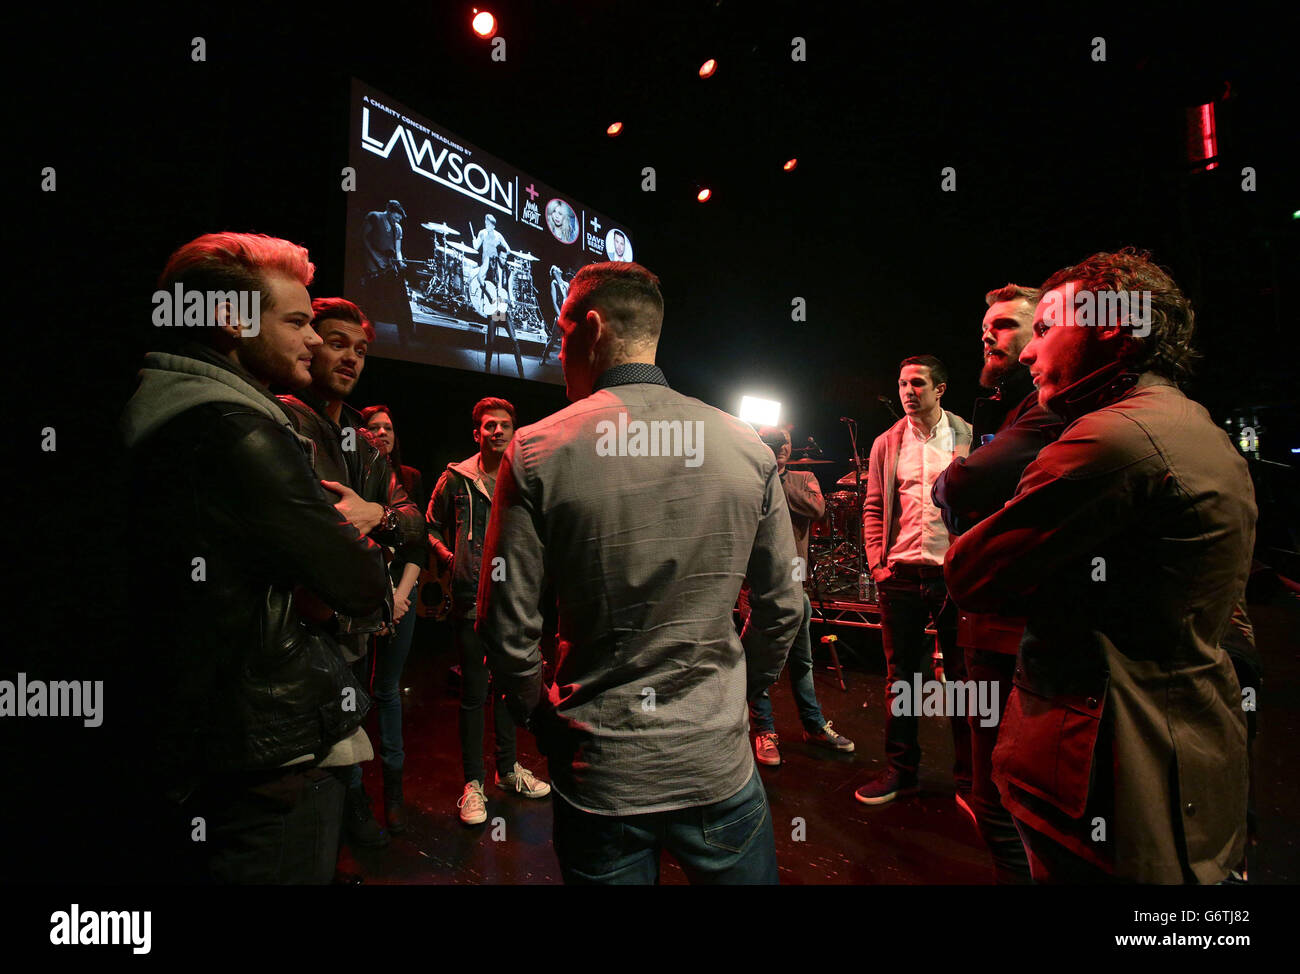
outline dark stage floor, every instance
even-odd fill
[[[992,882],[987,855],[972,824],[954,803],[951,778],[952,744],[943,718],[923,718],[920,730],[923,758],[920,797],[871,809],[856,802],[852,792],[883,764],[884,666],[876,631],[837,628],[849,691],[841,693],[829,668],[818,665],[817,691],[825,716],[858,745],[855,754],[836,755],[803,744],[786,681],[773,690],[777,729],[782,736],[783,766],[761,769],[773,810],[782,883],[788,884],[979,884]],[[406,795],[412,827],[384,849],[345,852],[343,865],[376,884],[541,884],[561,882],[551,843],[551,801],[512,797],[488,784],[488,822],[478,827],[464,827],[456,816],[462,781],[457,730],[458,696],[447,675],[455,657],[448,626],[420,619],[405,676]],[[1293,883],[1300,879],[1300,790],[1295,771],[1300,752],[1300,669],[1293,634],[1300,630],[1300,601],[1292,596],[1285,602],[1250,607],[1267,670],[1260,701],[1260,732],[1256,742],[1260,838],[1249,877],[1256,883]],[[547,773],[529,734],[519,732],[520,761],[544,778]],[[381,779],[377,760],[366,765],[367,789],[380,813]],[[682,870],[665,854],[663,883],[686,883]],[[804,819],[803,841],[794,840],[795,818]],[[374,719],[367,728],[377,745]],[[814,642],[824,632],[814,626]],[[485,754],[491,754],[490,729]]]

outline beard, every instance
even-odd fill
[[[1005,355],[994,354],[985,360],[980,374],[979,383],[982,387],[989,389],[996,389],[1006,378],[1025,368],[1017,360]]]

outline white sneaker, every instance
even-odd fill
[[[516,761],[514,770],[503,777],[499,772],[496,776],[496,785],[508,791],[513,791],[529,798],[543,798],[551,793],[551,785],[539,779],[530,771],[524,768]]]
[[[475,825],[483,823],[487,817],[485,796],[482,783],[476,780],[466,783],[462,796],[458,802],[460,820],[467,825]]]

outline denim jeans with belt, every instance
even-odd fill
[[[707,805],[664,812],[621,816],[598,815],[578,809],[553,791],[554,846],[566,884],[647,885],[659,883],[661,853],[665,849],[675,857],[692,884],[778,884],[773,821],[764,788],[756,767],[745,787],[729,798]]]

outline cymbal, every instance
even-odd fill
[[[538,260],[539,258],[529,252],[521,251],[510,251],[512,257],[516,257],[529,262]]]
[[[443,223],[435,223],[428,222],[420,224],[422,227],[433,232],[454,235],[459,235],[459,231]]]
[[[837,486],[846,486],[851,487],[855,486],[856,474],[855,470],[847,474],[836,481]],[[866,480],[866,472],[864,469],[862,480],[862,486],[865,490]]]
[[[805,459],[801,460],[791,460],[787,462],[786,466],[791,467],[796,467],[810,465],[833,464],[835,461],[824,459]]]
[[[449,241],[448,246],[456,249],[464,253],[476,253],[475,249],[468,245],[459,242]]]

